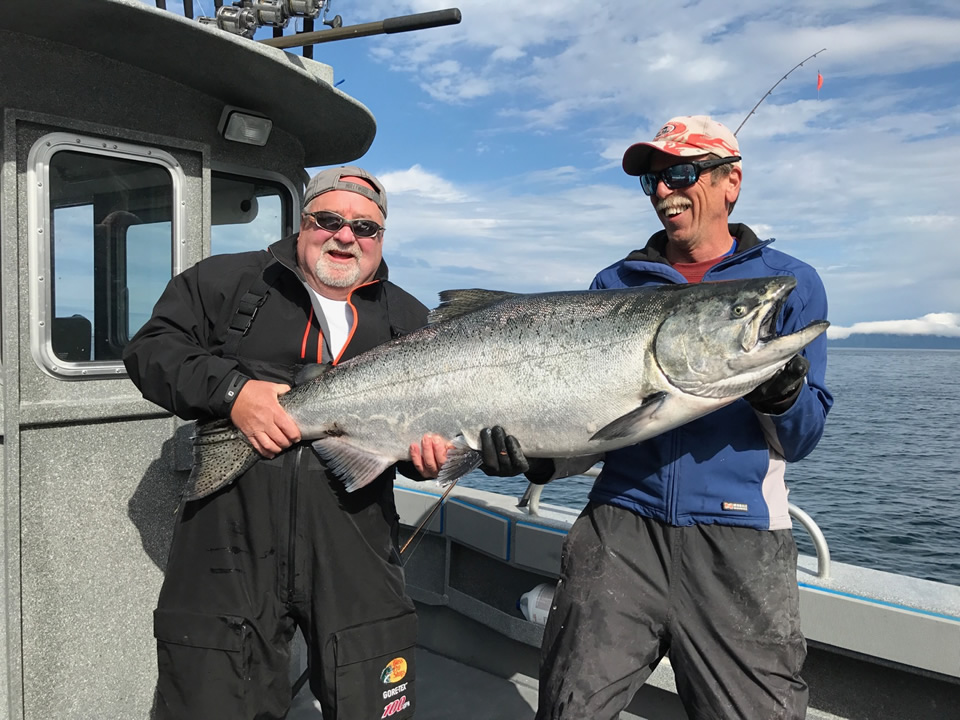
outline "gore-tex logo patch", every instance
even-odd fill
[[[405,692],[408,685],[408,683],[403,683],[397,686],[384,691],[383,692],[383,699],[386,700],[390,698]]]
[[[725,511],[731,511],[748,512],[748,506],[746,503],[728,502],[722,502],[722,509]]]

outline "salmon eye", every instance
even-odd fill
[[[733,313],[735,317],[743,317],[747,313],[747,309],[745,305],[736,305],[733,309]]]

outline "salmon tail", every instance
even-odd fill
[[[198,425],[193,441],[194,455],[193,468],[183,495],[184,499],[188,501],[206,497],[232,482],[257,462],[261,458],[239,430],[229,420],[218,420]]]

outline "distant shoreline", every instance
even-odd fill
[[[861,334],[853,334],[846,338],[840,339],[828,339],[828,348],[896,349],[937,349],[960,350],[960,337],[952,337],[925,335]]]

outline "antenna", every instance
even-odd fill
[[[826,50],[826,47],[806,58],[795,66],[776,82],[756,104],[750,111],[734,132],[735,137],[739,131],[762,103],[773,91],[780,83],[796,70],[807,62]]]

